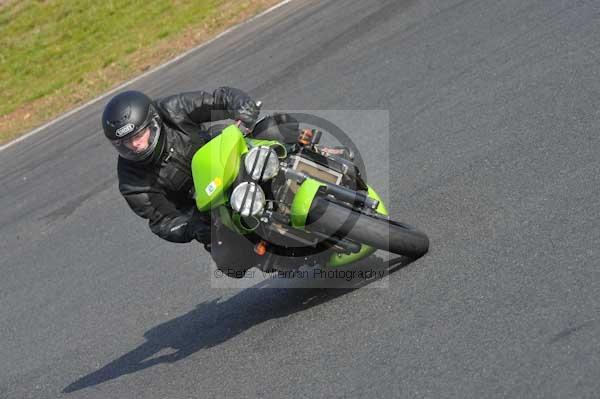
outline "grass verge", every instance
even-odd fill
[[[95,0],[0,0],[0,91],[3,97],[0,106],[0,144],[5,143],[141,73],[213,37],[222,31],[254,15],[279,2],[281,0],[162,0],[126,1],[108,0],[99,2]]]

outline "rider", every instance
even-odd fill
[[[128,91],[117,94],[107,103],[102,116],[102,124],[105,135],[118,151],[118,168],[119,189],[134,213],[148,220],[151,231],[167,241],[185,243],[194,239],[209,246],[211,236],[210,217],[198,211],[193,198],[194,191],[190,166],[192,157],[197,150],[211,138],[208,127],[209,122],[227,119],[237,120],[248,126],[254,125],[259,114],[257,104],[242,90],[221,86],[212,93],[201,91],[183,93],[153,100],[140,91]]]

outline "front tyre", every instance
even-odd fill
[[[417,258],[425,254],[429,247],[429,240],[426,235],[410,226],[380,217],[367,215],[320,197],[316,197],[313,202],[307,218],[306,230],[311,231],[317,231],[332,236],[346,237],[351,240],[393,253],[413,258]]]

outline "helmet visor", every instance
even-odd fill
[[[151,119],[150,123],[133,134],[121,139],[111,141],[121,156],[126,159],[134,161],[139,161],[147,159],[154,151],[157,145],[161,130],[158,117]]]

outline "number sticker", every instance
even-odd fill
[[[206,192],[208,196],[212,196],[213,194],[216,190],[221,184],[221,179],[217,177],[212,181],[211,181],[205,189],[205,193]]]

